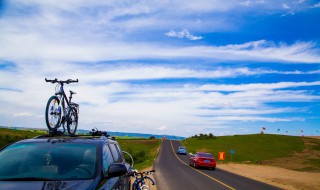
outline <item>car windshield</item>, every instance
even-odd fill
[[[179,149],[187,149],[184,147],[179,147]]]
[[[204,157],[213,158],[212,154],[208,153],[199,153],[198,156],[200,157]]]
[[[97,153],[96,150],[96,145],[92,144],[82,144],[67,142],[63,142],[55,143],[47,142],[45,143],[26,143],[14,144],[6,148],[0,152],[0,180],[8,180],[41,179],[45,178],[47,180],[72,180],[93,178],[95,173]]]

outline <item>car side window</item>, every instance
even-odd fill
[[[103,149],[103,163],[104,171],[107,172],[110,165],[110,164],[114,162],[114,160],[111,153],[109,146],[106,144],[104,144]]]
[[[115,162],[119,162],[118,163],[122,162],[122,158],[118,149],[116,146],[116,144],[110,144],[110,148],[114,158]]]
[[[118,151],[120,156],[120,160],[121,162],[125,160],[124,157],[123,153],[119,145],[117,144],[115,144],[115,146]]]

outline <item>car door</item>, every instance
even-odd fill
[[[131,171],[132,169],[131,167],[126,161],[122,151],[118,143],[116,143],[114,144],[119,154],[120,159],[119,161],[124,164],[126,165],[128,171]],[[124,185],[121,185],[125,188],[123,189],[130,189],[131,184],[130,177],[126,176],[122,176],[120,177],[121,183]]]
[[[190,162],[192,165],[196,162],[195,161],[197,154],[193,155],[190,157]]]
[[[103,174],[105,177],[108,172],[108,169],[111,164],[115,162],[114,158],[111,152],[111,150],[108,144],[106,142],[103,146],[102,151],[102,156]],[[108,190],[119,189],[119,182],[118,184],[119,177],[116,177],[108,179],[103,179],[101,183],[102,184],[99,188],[99,190]]]
[[[109,145],[114,159],[116,163],[121,163],[126,164],[120,148],[117,143],[110,143]],[[119,178],[118,176],[118,181],[117,181],[119,189],[122,190],[122,189],[126,189],[126,187],[129,187],[129,177],[121,176]]]

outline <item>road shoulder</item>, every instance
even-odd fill
[[[258,165],[248,164],[240,164],[231,163],[227,164],[218,164],[217,167],[223,170],[240,175],[246,177],[259,181],[275,186],[285,189],[295,190],[296,189],[320,189],[320,173],[302,172],[295,171],[277,167],[271,166]]]

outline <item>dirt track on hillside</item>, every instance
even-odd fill
[[[266,183],[285,189],[296,190],[294,189],[316,190],[320,189],[320,173],[299,172],[282,168],[271,166],[256,165],[246,164],[235,164],[232,163],[228,164],[219,164],[217,167],[227,171],[253,179]]]

